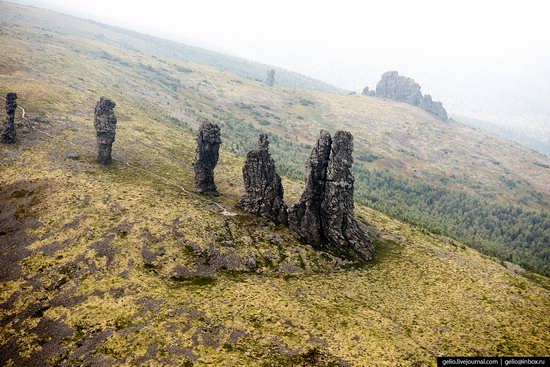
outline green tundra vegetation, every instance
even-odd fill
[[[518,145],[454,122],[446,124],[409,105],[369,97],[342,95],[280,83],[271,89],[248,75],[173,53],[157,39],[30,7],[0,2],[0,93],[15,90],[32,124],[18,119],[18,145],[0,146],[0,365],[17,365],[286,366],[433,366],[437,355],[550,355],[550,281],[515,264],[548,274],[549,159]],[[296,240],[287,228],[248,215],[234,208],[243,192],[241,169],[245,152],[256,144],[258,132],[268,132],[288,204],[295,202],[303,188],[303,166],[320,129],[348,129],[355,137],[356,217],[367,226],[377,248],[373,261],[358,264]],[[194,131],[203,119],[221,124],[223,142],[215,175],[221,196],[208,201],[193,194]],[[102,94],[115,100],[118,123],[112,167],[98,167],[92,109]],[[218,204],[237,215],[223,216]]]

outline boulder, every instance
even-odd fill
[[[402,76],[399,75],[397,71],[388,71],[381,76],[381,78],[376,87],[376,96],[384,98],[388,98],[393,100],[400,101],[416,106],[418,106],[422,100],[422,95],[420,91],[421,87],[413,79]]]
[[[442,103],[438,101],[432,101],[432,99],[430,95],[425,95],[419,107],[430,113],[435,115],[439,118],[444,121],[448,121],[448,116],[446,111],[443,107]]]
[[[363,89],[362,94],[362,95],[369,96],[376,96],[376,94],[375,90],[370,90],[368,86],[367,86]]]

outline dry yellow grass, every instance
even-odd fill
[[[299,142],[311,143],[319,127],[345,127],[355,132],[358,150],[389,153],[381,164],[406,170],[424,160],[445,174],[460,167],[430,147],[427,140],[411,140],[406,129],[423,129],[416,136],[439,134],[443,145],[449,134],[460,135],[465,145],[452,147],[457,155],[491,148],[499,139],[489,138],[481,148],[476,147],[480,134],[457,124],[441,127],[441,123],[408,106],[359,96],[334,96],[279,87],[271,89],[229,74],[175,60],[163,60],[78,37],[52,33],[30,27],[15,27],[1,33],[0,91],[17,90],[20,104],[54,139],[19,125],[19,144],[0,147],[1,212],[16,232],[0,236],[3,248],[22,250],[20,257],[8,263],[11,273],[0,284],[0,340],[5,364],[23,365],[46,360],[49,364],[182,365],[264,366],[299,365],[407,366],[434,365],[436,355],[549,355],[550,335],[548,278],[527,274],[514,274],[501,264],[447,238],[434,235],[359,205],[356,215],[376,232],[377,250],[374,261],[355,269],[337,265],[337,260],[295,240],[287,229],[242,214],[227,218],[209,203],[186,194],[176,187],[118,162],[106,168],[94,164],[95,139],[92,123],[93,106],[100,95],[110,95],[117,103],[118,129],[113,153],[146,171],[160,174],[191,191],[194,142],[192,130],[169,121],[171,115],[194,126],[200,118],[211,118],[225,111],[256,125],[256,121],[234,102],[265,104],[286,123],[265,127]],[[178,265],[197,267],[197,252],[213,250],[226,255],[253,256],[258,265],[255,271],[229,271],[183,280],[172,277]],[[222,195],[217,201],[232,211],[242,191],[241,159],[224,148],[215,174]],[[161,69],[176,64],[194,69],[190,74],[168,69],[183,85],[177,93],[162,84],[98,56],[99,49],[131,64],[143,63]],[[514,156],[500,158],[500,167],[517,173],[516,165],[525,165],[533,155],[516,146]],[[472,163],[471,170],[480,183],[498,191],[492,178],[496,173],[483,162]],[[383,142],[388,139],[399,141],[405,149],[419,148],[414,162]],[[545,180],[546,172],[528,168],[523,179],[532,187]],[[285,179],[286,195],[290,202],[300,194],[301,183]],[[364,121],[364,129],[346,125],[346,121]],[[315,108],[304,106],[298,101],[305,98],[314,102]],[[143,248],[157,256],[148,263]],[[66,158],[70,151],[81,156],[77,161]],[[308,129],[298,115],[306,117]],[[230,238],[233,247],[223,245]]]

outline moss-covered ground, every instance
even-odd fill
[[[413,366],[434,365],[437,355],[550,355],[549,280],[494,260],[458,243],[358,205],[357,217],[368,226],[378,249],[372,262],[355,265],[296,241],[287,229],[247,215],[234,208],[242,192],[240,147],[224,145],[215,175],[222,195],[214,200],[237,216],[226,216],[210,201],[182,191],[173,182],[192,192],[193,129],[201,118],[216,118],[219,100],[230,101],[254,94],[258,106],[264,96],[274,110],[275,97],[258,83],[181,61],[155,58],[105,44],[27,26],[1,28],[0,93],[15,89],[34,126],[48,135],[30,127],[18,117],[18,144],[0,147],[0,351],[1,365],[247,366]],[[115,99],[118,124],[113,166],[101,167],[95,164],[95,137],[92,124],[93,106],[101,94]],[[307,114],[306,92],[280,88],[277,93],[295,101],[296,113]],[[298,197],[303,184],[285,178],[285,195],[290,204]],[[231,114],[247,119],[247,108],[237,107]],[[312,140],[304,128],[303,142]],[[368,107],[385,109],[386,102]],[[328,111],[313,111],[320,116]]]

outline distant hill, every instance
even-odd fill
[[[542,129],[537,129],[533,126],[515,125],[504,125],[481,120],[459,115],[455,115],[453,118],[468,125],[496,134],[514,141],[543,154],[550,158],[550,126],[545,133]]]
[[[122,47],[126,49],[166,58],[174,58],[211,66],[251,79],[265,81],[268,70],[272,69],[276,70],[276,83],[282,85],[301,88],[305,88],[335,93],[344,93],[345,91],[329,84],[297,73],[273,66],[247,60],[165,39],[109,25],[103,24],[90,20],[86,20],[50,11],[47,19],[41,16],[42,10],[35,7],[25,6],[25,17],[22,21],[39,28],[43,27],[55,32],[69,33],[83,37],[94,38],[102,42]],[[10,4],[10,10],[22,9],[23,5]],[[2,15],[4,19],[9,18],[10,11]]]

